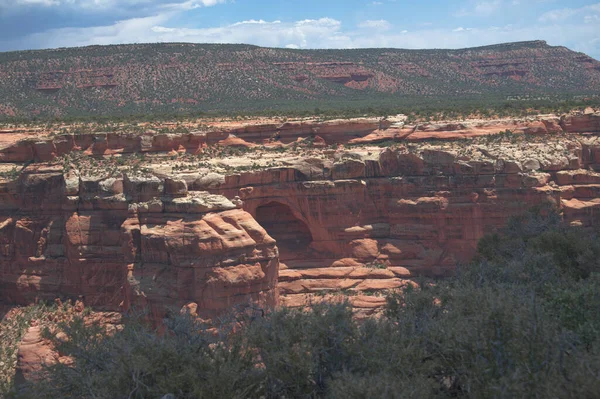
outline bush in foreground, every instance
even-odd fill
[[[421,287],[389,298],[385,317],[359,322],[354,321],[348,305],[317,305],[305,312],[283,309],[252,321],[223,323],[218,335],[185,315],[167,320],[167,332],[159,335],[139,318],[132,318],[119,333],[109,335],[76,321],[62,326],[71,340],[55,343],[60,351],[75,358],[73,366],[57,365],[49,368],[47,379],[20,392],[23,397],[57,398],[159,398],[169,394],[177,398],[304,398],[319,397],[342,398],[422,398],[441,397],[498,398],[595,398],[600,390],[600,244],[595,236],[583,231],[561,227],[554,215],[544,217],[532,214],[510,224],[505,232],[481,240],[478,258],[454,278],[433,283],[422,281]]]

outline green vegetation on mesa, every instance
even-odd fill
[[[387,49],[321,50],[274,49],[244,45],[190,44],[176,43],[123,45],[0,53],[0,118],[106,117],[155,114],[253,114],[359,111],[379,110],[392,113],[421,109],[448,109],[472,106],[499,106],[505,103],[550,102],[585,99],[600,92],[600,63],[584,54],[534,41],[458,50],[409,50]]]
[[[151,397],[198,398],[302,398],[317,397],[340,398],[594,398],[600,390],[600,240],[590,232],[561,226],[555,213],[531,212],[522,218],[514,219],[504,231],[481,240],[477,258],[454,278],[433,282],[421,281],[421,287],[389,298],[385,317],[358,322],[352,320],[351,311],[346,305],[316,305],[308,312],[281,310],[262,316],[258,313],[244,313],[223,321],[219,333],[208,332],[202,324],[188,317],[176,315],[166,320],[167,331],[158,335],[138,317],[132,317],[121,332],[108,336],[99,329],[76,320],[61,327],[71,339],[56,342],[61,352],[74,357],[74,364],[52,366],[43,381],[22,391],[22,397],[55,398],[147,398]]]

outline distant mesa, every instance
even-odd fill
[[[297,109],[324,105],[328,108],[351,104],[358,107],[414,104],[414,99],[434,97],[437,102],[454,104],[457,97],[479,97],[483,102],[492,98],[508,99],[526,93],[533,98],[551,95],[568,96],[590,96],[600,92],[600,62],[586,55],[561,47],[550,46],[541,40],[455,50],[351,49],[345,50],[291,50],[242,45],[169,43],[102,46],[35,51],[0,53],[0,117],[11,115],[19,117],[121,115],[125,112],[140,114],[205,111],[261,111],[271,109]]]

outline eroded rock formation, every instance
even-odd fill
[[[156,178],[125,175],[121,178],[81,177],[72,172],[64,175],[60,166],[36,166],[27,167],[18,179],[0,184],[2,211],[0,234],[2,249],[0,281],[3,302],[25,304],[37,299],[52,300],[56,297],[83,297],[87,305],[106,310],[125,310],[136,304],[150,306],[160,317],[167,308],[179,308],[189,302],[198,303],[201,316],[209,317],[236,304],[254,300],[270,306],[277,302],[278,257],[275,242],[251,216],[223,197],[202,192],[188,192],[169,181]]]
[[[136,305],[149,306],[157,319],[188,304],[202,317],[212,317],[238,304],[257,302],[264,306],[282,304],[296,307],[334,292],[345,296],[365,315],[384,305],[383,293],[404,288],[415,275],[447,276],[475,253],[477,240],[533,206],[548,204],[561,207],[567,223],[588,226],[597,225],[600,202],[600,144],[594,134],[600,132],[600,114],[591,112],[579,115],[538,117],[525,121],[467,121],[404,127],[404,119],[319,124],[261,125],[200,134],[90,135],[65,135],[8,144],[0,154],[5,162],[37,162],[17,165],[23,170],[0,183],[0,285],[3,303],[25,304],[37,299],[84,296],[85,303],[98,309],[123,311]],[[242,153],[226,152],[225,140],[248,147]],[[372,144],[390,138],[397,143],[378,147]],[[122,155],[144,151],[145,157]],[[407,129],[411,131],[407,136],[394,136]],[[354,147],[337,146],[354,141]],[[279,130],[280,138],[270,137]]]
[[[563,132],[585,134],[600,134],[600,113],[592,111],[587,113],[560,115],[542,115],[517,119],[511,118],[488,120],[449,121],[430,123],[407,123],[407,118],[401,115],[388,118],[362,118],[343,120],[320,121],[310,119],[285,122],[260,120],[253,123],[244,122],[226,123],[213,122],[202,130],[192,130],[185,133],[177,132],[159,133],[151,129],[137,133],[126,131],[82,133],[76,127],[73,132],[59,134],[39,128],[27,129],[12,128],[0,130],[0,162],[49,162],[72,152],[83,151],[87,154],[96,157],[127,154],[145,154],[179,152],[197,154],[212,146],[253,148],[259,146],[272,147],[289,147],[300,140],[309,139],[320,145],[352,144],[363,145],[394,141],[405,142],[420,142],[432,140],[457,140],[492,135],[505,131],[516,133],[545,135]]]

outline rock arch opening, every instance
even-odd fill
[[[271,202],[256,208],[256,220],[267,232],[270,236],[276,240],[280,255],[280,260],[284,262],[289,260],[306,259],[308,249],[312,241],[312,235],[307,225],[295,216],[289,206],[278,202]]]

